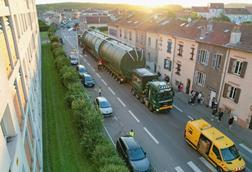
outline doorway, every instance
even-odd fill
[[[216,99],[216,92],[211,90],[210,93],[209,106],[210,107],[212,107],[212,103],[214,96]]]
[[[189,79],[187,79],[186,88],[186,94],[189,94],[190,90],[191,80]]]

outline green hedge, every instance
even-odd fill
[[[62,83],[67,90],[65,97],[66,104],[72,112],[73,118],[78,128],[79,133],[81,140],[81,145],[86,154],[90,157],[91,161],[97,166],[97,171],[104,172],[127,172],[128,170],[121,158],[120,159],[118,155],[113,146],[103,134],[103,119],[101,114],[95,107],[89,97],[85,89],[81,83],[79,75],[76,70],[76,69],[71,66],[70,62],[65,53],[63,48],[59,42],[59,37],[55,36],[53,31],[49,31],[48,35],[51,41],[51,49],[53,53],[55,66],[59,72]]]

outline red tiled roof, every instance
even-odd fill
[[[208,7],[192,7],[192,11],[197,12],[206,13],[210,12],[209,11]]]
[[[210,3],[209,7],[212,9],[224,9],[224,3]]]
[[[245,15],[249,15],[250,14],[248,10],[244,8],[225,8],[225,14],[234,14]]]
[[[231,44],[229,43],[225,46],[232,48],[238,49],[244,51],[246,51],[252,53],[252,25],[250,24],[242,24],[240,27],[241,34],[241,38],[239,43],[235,44]]]
[[[110,22],[110,18],[106,16],[87,16],[85,17],[87,24],[105,24]]]

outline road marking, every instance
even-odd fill
[[[251,154],[252,154],[252,150],[245,145],[241,143],[238,145],[240,146],[250,153]]]
[[[182,110],[175,105],[173,105],[178,111],[183,112],[183,110]]]
[[[97,77],[101,78],[100,74],[96,73]]]
[[[106,87],[108,85],[102,78],[101,80]]]
[[[112,117],[116,120],[118,120],[118,118],[116,116]]]
[[[109,87],[108,86],[109,91],[114,95],[115,95],[115,92]]]
[[[200,158],[199,156],[200,161],[206,166],[210,169],[210,171],[214,172],[218,172],[217,171],[213,165],[208,162],[205,158],[201,156]]]
[[[140,123],[140,120],[135,116],[131,110],[128,111],[135,120],[139,123]]]
[[[178,166],[174,168],[177,172],[184,172],[184,170],[180,167]]]
[[[115,144],[111,136],[105,126],[104,128],[111,141],[114,146],[115,146]]]
[[[118,96],[117,99],[122,105],[122,106],[126,107],[126,105]]]
[[[194,120],[194,118],[192,116],[188,115],[187,117],[192,120]]]
[[[159,144],[159,142],[149,131],[146,127],[143,127],[144,129],[147,133],[154,141],[156,144]]]
[[[201,172],[201,170],[191,161],[187,162],[187,164],[191,167],[194,172]]]
[[[252,159],[242,152],[240,150],[239,152],[243,159],[249,163],[251,163],[252,165]]]

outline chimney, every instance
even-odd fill
[[[240,42],[241,36],[240,28],[238,25],[234,27],[231,33],[230,39],[230,43],[232,44],[236,44]]]
[[[204,39],[207,33],[207,30],[205,26],[201,26],[200,29],[201,33],[200,34],[200,38],[201,40]]]
[[[207,32],[212,32],[213,30],[213,24],[211,22],[207,24]]]

